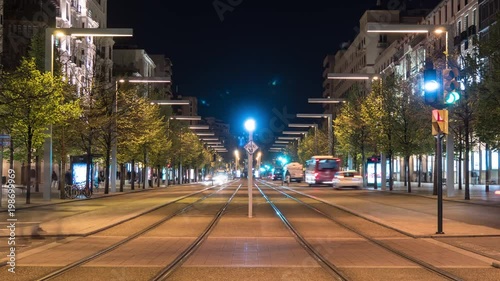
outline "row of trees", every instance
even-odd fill
[[[347,155],[352,155],[356,166],[363,166],[368,155],[384,153],[390,160],[390,174],[393,174],[392,159],[396,156],[404,157],[406,180],[409,192],[411,192],[409,164],[409,160],[412,155],[418,155],[433,154],[435,150],[435,139],[431,133],[431,107],[425,105],[417,79],[404,80],[394,73],[381,80],[373,81],[371,89],[367,94],[363,89],[355,88],[349,94],[334,122],[335,145],[337,155],[345,159]],[[449,109],[450,131],[453,135],[456,153],[455,158],[464,163],[462,172],[469,176],[469,154],[473,145],[479,143],[485,144],[487,151],[500,149],[500,128],[497,121],[500,117],[500,41],[500,27],[497,23],[489,29],[488,36],[477,40],[467,55],[456,54],[450,55],[439,52],[432,58],[437,68],[444,68],[445,56],[448,56],[448,61],[461,69],[461,77],[465,87],[457,104]],[[325,128],[319,132],[319,153],[314,144],[314,135],[311,131],[297,148],[298,154],[296,158],[303,162],[312,155],[327,153]],[[486,192],[490,181],[491,159],[487,157]],[[469,177],[465,176],[465,199],[470,199]],[[388,187],[392,190],[393,185],[392,178]],[[458,186],[461,190],[461,180]]]
[[[86,155],[87,163],[87,176],[86,185],[91,187],[94,180],[91,163],[101,158],[105,171],[105,193],[109,192],[110,157],[113,143],[117,143],[117,160],[121,167],[120,191],[123,190],[125,176],[125,163],[141,162],[145,166],[156,168],[158,173],[167,165],[199,168],[211,162],[211,153],[205,148],[196,135],[187,129],[187,124],[182,121],[170,120],[172,110],[151,104],[142,87],[126,84],[118,91],[114,84],[105,81],[96,70],[89,87],[78,89],[59,73],[65,63],[57,60],[54,75],[43,71],[43,43],[35,37],[31,46],[30,54],[21,61],[17,69],[10,71],[4,70],[0,75],[0,131],[11,135],[11,166],[14,160],[24,161],[29,176],[33,161],[39,161],[39,156],[44,155],[43,144],[52,129],[53,151],[55,162],[60,164],[59,175],[63,175],[68,162],[68,155]],[[30,179],[26,182],[27,188],[26,203],[30,203]],[[62,197],[64,188],[60,188]],[[61,179],[60,186],[64,183]]]

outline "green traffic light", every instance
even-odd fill
[[[460,98],[460,96],[456,91],[453,91],[449,92],[445,100],[445,103],[448,104],[452,104],[456,103]]]

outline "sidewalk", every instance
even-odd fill
[[[81,200],[87,200],[85,199],[60,199],[59,189],[51,188],[51,193],[50,200],[44,200],[43,195],[43,186],[39,186],[39,192],[35,192],[35,187],[31,186],[30,200],[30,204],[26,204],[26,191],[25,187],[16,185],[15,202],[16,209],[29,208],[42,205],[57,204]],[[131,190],[131,185],[127,183],[124,185],[123,192],[119,192],[119,183],[117,183],[116,192],[112,192],[110,187],[108,195],[104,193],[104,186],[102,183],[98,189],[94,189],[94,193],[90,199],[111,196],[116,196],[133,192],[140,192],[159,188],[156,185],[152,188],[149,188],[147,184],[145,189],[142,188],[142,183],[140,186],[136,183],[133,190]],[[2,191],[0,211],[3,211],[7,209],[7,186],[3,184]],[[160,184],[160,188],[164,188],[168,186]]]
[[[469,189],[470,200],[465,200],[465,185],[462,183],[462,189],[458,189],[458,184],[455,184],[455,186],[450,195],[446,186],[443,186],[443,191],[442,195],[443,200],[463,201],[464,202],[491,205],[496,205],[500,206],[500,185],[489,185],[489,192],[486,192],[485,184],[476,184],[474,185],[470,184]],[[433,183],[422,182],[420,188],[417,182],[411,182],[411,193],[408,192],[408,186],[405,186],[403,182],[394,182],[394,187],[391,192],[389,189],[388,183],[384,191],[379,186],[378,190],[382,191],[398,193],[406,193],[412,195],[425,196],[437,198],[437,195],[433,195]],[[374,189],[373,187],[369,187],[369,189]]]

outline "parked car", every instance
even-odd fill
[[[343,188],[347,187],[361,189],[363,186],[363,179],[361,175],[356,171],[340,171],[336,172],[333,178],[332,183],[333,188]]]
[[[304,174],[303,165],[297,162],[292,162],[284,166],[283,170],[284,176],[284,182],[289,183],[292,181],[295,181],[300,183],[303,179],[304,178]]]

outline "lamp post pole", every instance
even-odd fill
[[[247,174],[248,178],[248,197],[249,201],[248,210],[248,218],[252,218],[253,209],[252,211],[253,200],[252,196],[253,190],[253,155],[252,153],[248,153],[248,170]],[[252,138],[253,132],[249,130],[249,141],[252,142],[253,140],[253,136]]]
[[[247,181],[248,187],[248,217],[252,219],[253,213],[252,207],[253,203],[253,199],[252,197],[253,189],[253,153],[254,153],[253,149],[251,149],[247,148],[248,162],[248,168],[247,172],[248,182]],[[250,144],[250,147],[252,147],[253,141],[253,132],[255,129],[255,122],[253,119],[249,119],[244,124],[246,129],[249,133],[249,141],[247,145]]]
[[[45,71],[50,72],[53,76],[54,72],[53,62],[54,60],[54,35],[69,36],[81,36],[104,37],[131,37],[133,33],[132,29],[124,28],[45,28]],[[48,135],[44,143],[44,168],[43,166],[44,176],[43,199],[49,201],[51,198],[51,181],[53,165],[52,158],[52,126],[49,124],[46,133]],[[62,172],[61,173],[58,178],[62,178]],[[61,171],[65,170],[61,167]],[[65,158],[65,155],[60,156]]]

